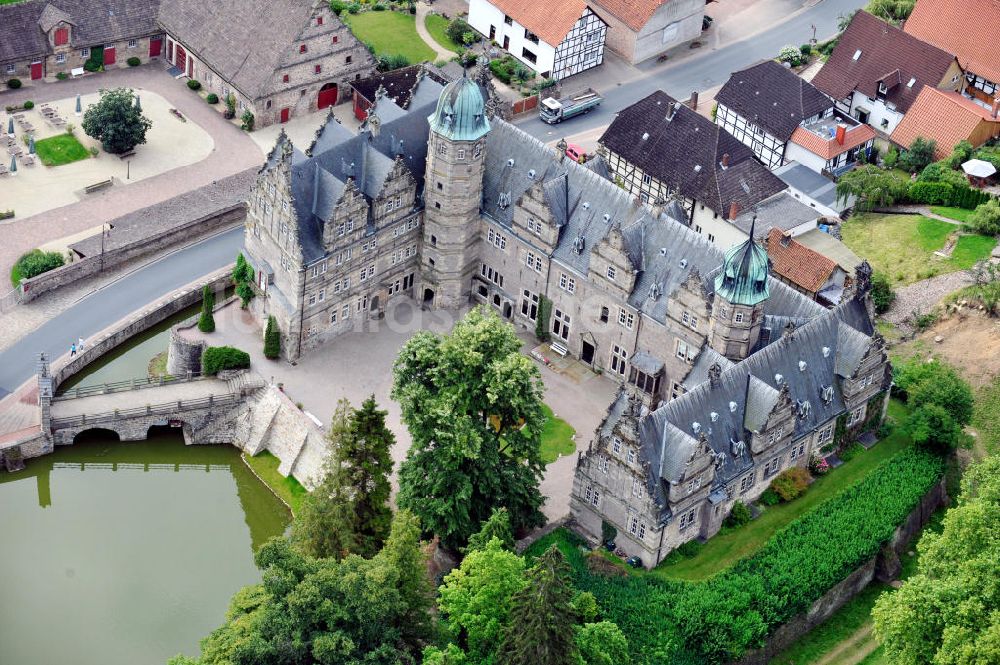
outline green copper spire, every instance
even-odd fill
[[[485,113],[485,103],[479,87],[475,82],[464,76],[446,85],[442,91],[435,112],[428,119],[431,130],[447,139],[461,141],[474,141],[485,135],[491,128]]]
[[[768,281],[769,269],[769,261],[766,251],[754,238],[755,219],[751,226],[750,237],[744,242],[729,249],[726,253],[722,271],[715,279],[715,292],[730,303],[751,306],[755,305],[767,299],[769,295]]]

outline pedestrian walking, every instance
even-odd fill
[[[79,338],[77,344],[77,351],[81,353],[84,351],[84,342],[82,338]]]
[[[70,347],[70,352],[71,356],[75,356],[77,351],[76,343],[72,343]]]

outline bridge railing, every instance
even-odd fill
[[[152,387],[156,387],[205,379],[212,377],[202,376],[200,372],[192,372],[184,376],[176,377],[147,377],[74,388],[61,392],[53,397],[53,401],[78,398],[95,395],[129,391]]]
[[[54,418],[50,421],[52,430],[99,424],[130,418],[156,415],[171,416],[187,411],[234,405],[240,402],[242,397],[238,392],[219,395],[212,395],[202,398],[187,400],[178,400],[172,402],[127,409],[119,409],[114,411],[95,414],[84,414],[61,418]]]

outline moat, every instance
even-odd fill
[[[70,663],[77,665],[161,665],[177,652],[197,656],[199,640],[222,623],[231,595],[241,587],[259,581],[252,554],[264,541],[285,531],[291,517],[287,509],[245,466],[237,449],[229,446],[185,446],[178,431],[165,428],[141,442],[119,443],[111,433],[96,431],[46,457],[31,460],[23,472],[0,475],[0,638],[4,664],[35,665]]]

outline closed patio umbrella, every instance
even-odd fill
[[[14,133],[14,121],[13,116],[9,116],[8,130],[8,134],[13,135]]]
[[[76,98],[75,113],[77,116],[81,115],[82,111],[81,97],[79,93]]]
[[[135,106],[136,110],[141,112],[142,108],[141,107],[140,99],[139,95],[136,95]]]
[[[16,156],[12,155],[11,163],[9,170],[10,175],[16,175],[17,171],[17,163]]]
[[[29,154],[35,154],[35,143],[34,136],[30,134],[29,139]]]

